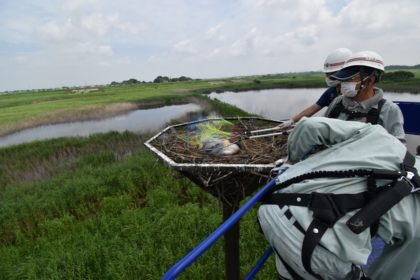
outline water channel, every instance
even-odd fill
[[[15,133],[0,137],[0,147],[10,146],[10,145],[46,139],[70,136],[86,136],[98,133],[103,133],[111,131],[117,131],[121,132],[126,130],[138,133],[151,132],[155,132],[163,128],[169,121],[183,117],[190,113],[202,111],[202,108],[198,104],[189,103],[189,104],[165,106],[159,108],[134,110],[128,113],[105,119],[56,124],[44,125],[23,130]],[[289,118],[316,101],[325,89],[321,88],[315,89],[279,89],[256,91],[215,93],[210,94],[210,98],[216,98],[226,103],[233,105],[251,113],[257,114],[266,118],[280,120]],[[384,97],[394,101],[416,101],[420,102],[420,94],[400,93],[385,92]],[[410,151],[414,151],[416,146],[420,143],[420,137],[413,139],[408,136],[409,147]],[[321,110],[317,115],[323,115]]]
[[[320,88],[314,89],[278,89],[257,91],[235,92],[211,93],[209,97],[218,99],[223,102],[233,105],[247,112],[257,114],[266,118],[277,120],[282,120],[290,118],[317,101],[325,89]],[[394,101],[409,101],[420,102],[420,94],[385,92],[384,93],[384,98]],[[415,154],[417,145],[420,145],[420,136],[410,135],[406,135],[407,145],[409,151]],[[326,107],[315,115],[322,116],[326,109]]]
[[[313,88],[309,89],[277,89],[257,91],[235,92],[211,93],[210,98],[216,98],[223,102],[233,105],[247,112],[257,114],[266,118],[281,120],[290,118],[312,104],[314,104],[321,95],[325,89],[323,88]],[[413,101],[420,102],[420,94],[402,93],[384,92],[384,98],[394,101]],[[322,115],[324,111],[320,111],[317,115]]]
[[[128,113],[109,118],[97,120],[84,121],[56,124],[44,125],[23,130],[15,133],[0,137],[0,147],[40,140],[70,136],[86,136],[98,133],[103,133],[111,131],[116,131],[121,132],[126,130],[138,133],[150,132],[154,132],[161,128],[170,121],[176,119],[183,117],[189,113],[201,111],[202,109],[198,104],[189,103],[189,104],[165,106],[159,108],[134,110]]]

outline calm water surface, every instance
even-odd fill
[[[287,119],[295,115],[310,105],[314,104],[325,90],[324,88],[317,88],[315,89],[279,89],[255,91],[235,92],[211,93],[209,97],[219,99],[219,100],[237,107],[248,112],[260,115],[267,118],[278,120]],[[400,93],[384,92],[384,98],[394,101],[416,101],[420,102],[420,94]],[[320,112],[316,115],[322,115],[325,110]]]
[[[245,111],[263,116],[264,117],[276,120],[282,120],[287,119],[295,115],[307,107],[315,103],[325,90],[322,88],[316,89],[278,89],[257,91],[235,92],[211,93],[209,97],[218,99],[223,102],[233,105]],[[385,92],[384,93],[384,98],[394,101],[413,101],[420,102],[420,94]],[[420,145],[420,136],[406,135],[407,145],[409,151],[415,154],[417,145]],[[315,115],[322,116],[326,109],[326,107]]]
[[[69,136],[86,136],[98,133],[102,133],[112,131],[117,131],[121,132],[126,130],[138,133],[152,131],[156,131],[164,126],[169,121],[183,116],[191,112],[196,112],[201,110],[200,105],[189,103],[191,104],[174,105],[151,109],[143,109],[135,110],[125,114],[114,117],[97,120],[45,125],[23,130],[19,132],[0,137],[0,147],[8,146],[13,144],[17,144],[39,140]]]

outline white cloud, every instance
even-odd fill
[[[206,34],[205,38],[209,40],[216,40],[221,41],[226,38],[225,37],[222,30],[223,25],[222,24],[218,24],[214,26],[213,26],[206,31]]]
[[[176,52],[183,53],[191,54],[195,54],[198,52],[196,44],[194,41],[187,39],[177,42],[173,47],[173,48]]]
[[[88,16],[83,18],[82,18],[80,23],[80,27],[90,31],[94,32],[96,35],[101,36],[105,35],[107,32],[109,27],[109,23],[113,22],[112,21],[112,18],[107,18],[105,17],[101,14],[92,14]]]
[[[384,58],[386,64],[420,64],[420,53],[418,49],[420,42],[420,22],[417,18],[420,13],[420,0],[402,0],[397,2],[389,0],[240,0],[236,1],[206,0],[193,1],[185,0],[160,0],[156,1],[134,0],[122,0],[118,2],[107,0],[67,0],[60,2],[49,0],[22,0],[3,2],[0,11],[0,71],[7,74],[0,76],[0,89],[19,88],[21,79],[27,69],[38,69],[28,74],[34,85],[48,85],[53,77],[62,82],[87,83],[97,81],[115,80],[138,76],[142,79],[149,80],[161,74],[176,76],[183,75],[194,77],[216,77],[249,74],[314,70],[320,69],[326,55],[332,50],[339,47],[347,47],[355,51],[368,49],[380,53]]]
[[[43,25],[39,27],[39,32],[42,38],[43,38],[47,41],[56,41],[58,42],[68,40],[72,33],[74,33],[73,30],[73,25],[70,19],[67,20],[67,21],[62,24],[60,24],[55,21],[50,21]]]
[[[111,46],[107,45],[100,45],[90,42],[85,42],[83,43],[77,43],[76,46],[75,50],[81,52],[81,53],[90,54],[108,55],[112,55],[113,54],[113,50]]]
[[[89,6],[98,2],[95,0],[65,0],[64,3],[64,8],[69,10],[71,11],[78,10],[83,7]]]
[[[25,63],[27,61],[27,57],[23,55],[19,55],[15,57],[15,61],[19,63]]]

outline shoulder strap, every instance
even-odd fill
[[[374,124],[378,124],[380,112],[381,112],[382,107],[386,100],[385,99],[381,99],[378,104],[378,106],[377,108],[373,108],[370,110],[369,111],[366,116],[368,124],[369,123]]]
[[[327,116],[329,118],[338,118],[339,114],[343,111],[344,107],[344,106],[341,99],[340,101],[339,101],[335,104],[333,108]]]

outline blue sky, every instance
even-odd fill
[[[420,63],[420,22],[417,17],[420,13],[420,1],[414,0],[393,1],[389,0],[234,0],[230,1],[214,0],[158,0],[154,1],[126,0],[115,1],[107,0],[22,0],[16,1],[0,0],[0,91],[22,89],[103,84],[132,78],[149,81],[160,75],[175,77],[185,75],[194,78],[212,78],[245,75],[319,70],[329,52],[339,47],[347,47],[354,51],[367,50],[375,51],[382,55],[386,64],[404,64],[411,65]]]

